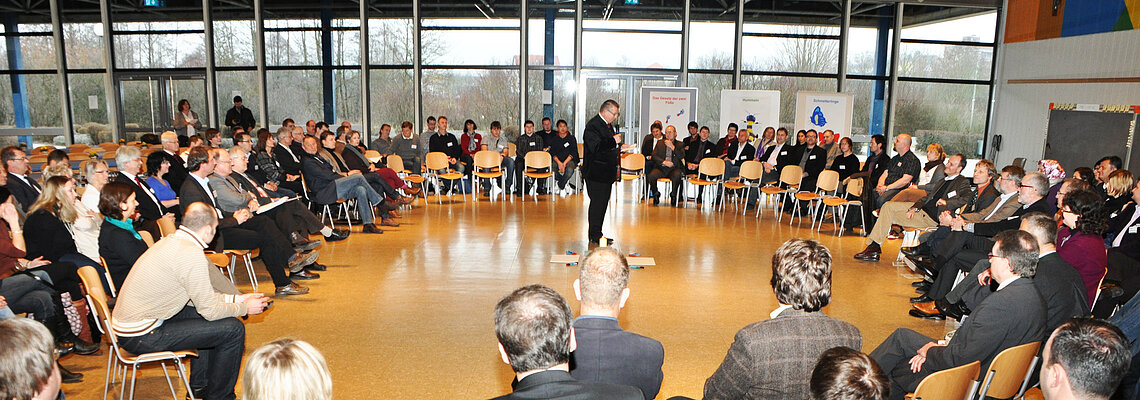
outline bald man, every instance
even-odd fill
[[[877,195],[876,208],[880,207],[902,190],[907,188],[912,181],[918,177],[922,164],[916,155],[911,151],[912,137],[907,134],[899,134],[894,143],[894,148],[898,155],[889,160],[886,173],[881,176],[875,188]]]

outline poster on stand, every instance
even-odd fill
[[[832,130],[836,141],[843,137],[851,137],[853,109],[853,95],[845,93],[801,91],[797,93],[795,131],[813,129],[819,133],[821,142],[823,130]]]
[[[719,131],[712,132],[712,137],[720,138],[726,134],[730,123],[735,123],[740,130],[747,130],[751,141],[755,141],[763,132],[766,127],[780,128],[779,114],[780,108],[780,92],[776,90],[723,90],[721,94],[720,121]]]
[[[651,124],[655,121],[661,121],[663,128],[672,124],[676,129],[680,138],[687,134],[686,127],[689,122],[697,120],[696,110],[697,106],[697,88],[683,87],[642,87],[640,95],[640,126],[638,140],[649,134]]]

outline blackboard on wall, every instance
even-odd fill
[[[1068,177],[1072,177],[1072,171],[1079,167],[1093,167],[1096,161],[1103,157],[1114,155],[1120,157],[1125,163],[1125,168],[1135,172],[1140,164],[1140,154],[1134,157],[1129,157],[1132,153],[1140,151],[1140,146],[1133,146],[1130,142],[1135,124],[1136,114],[1130,113],[1070,110],[1050,110],[1044,154],[1042,158],[1058,160],[1065,169]],[[1035,170],[1035,166],[1027,166],[1027,170]]]

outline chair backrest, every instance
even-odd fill
[[[401,173],[405,171],[405,167],[401,156],[392,154],[387,157],[386,163],[388,167],[397,173]]]
[[[638,172],[645,168],[645,158],[639,154],[633,154],[627,156],[621,157],[620,162],[620,168],[627,171]]]
[[[1037,341],[1005,349],[994,358],[986,372],[981,394],[988,397],[1001,398],[1011,398],[1018,393],[1029,371],[1036,362],[1036,358],[1042,342]]]
[[[864,181],[863,179],[851,179],[846,186],[845,192],[849,195],[856,196],[862,196]]]
[[[577,144],[577,152],[576,156],[579,157],[581,157],[584,153],[584,143],[580,142],[578,143]]]
[[[109,284],[109,288],[111,292],[109,297],[116,297],[117,295],[115,287],[114,282],[111,276],[105,260],[101,255],[99,261],[104,270],[104,273],[106,280]]]
[[[817,179],[817,188],[824,192],[833,192],[838,189],[839,179],[838,171],[829,170],[824,170]]]
[[[917,387],[913,397],[914,400],[964,400],[967,395],[971,395],[980,370],[980,360],[961,366],[940,371],[933,373],[922,380]]]
[[[797,165],[790,165],[783,167],[780,176],[780,182],[792,186],[798,186],[802,179],[803,169]]]
[[[517,155],[517,146],[514,142],[509,142],[508,145],[508,156],[511,157],[516,157]]]
[[[373,163],[377,162],[382,158],[380,153],[378,151],[369,149],[371,150],[366,150],[364,153],[364,157]]]
[[[474,164],[478,172],[478,168],[491,169],[496,169],[500,167],[501,161],[501,153],[494,151],[484,150],[476,152],[473,158]]]
[[[428,152],[425,158],[425,164],[428,170],[432,171],[441,170],[447,169],[449,165],[448,158],[446,154],[442,152]]]
[[[165,218],[159,218],[157,222],[159,229],[160,234],[164,237],[168,236],[175,233],[177,229],[173,221]]]
[[[111,317],[110,311],[107,305],[107,297],[103,289],[103,286],[95,268],[91,266],[83,266],[78,269],[78,274],[87,291],[87,297],[89,301],[88,307],[95,311],[98,323],[104,327],[100,328],[114,341],[114,335],[109,333],[109,327],[108,323]]]
[[[142,240],[147,244],[148,248],[153,246],[155,242],[154,241],[153,237],[150,232],[146,231],[138,231],[138,233]]]
[[[725,162],[719,158],[709,157],[701,160],[698,167],[698,174],[710,177],[722,177],[725,171]]]
[[[529,151],[525,157],[525,167],[538,169],[543,168],[550,168],[552,163],[550,153],[543,151]]]
[[[1013,160],[1011,164],[1017,166],[1021,168],[1024,168],[1026,162],[1026,158],[1022,157],[1018,157]]]
[[[747,160],[741,166],[739,172],[740,178],[748,180],[760,180],[763,174],[763,167],[761,162],[753,160]]]

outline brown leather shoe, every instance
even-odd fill
[[[380,229],[373,224],[364,224],[363,227],[362,232],[365,233],[383,233],[383,230]]]
[[[379,225],[383,226],[392,227],[397,227],[401,225],[390,218],[387,219],[382,219],[381,224]]]
[[[410,186],[406,186],[403,190],[407,195],[414,197],[420,193],[421,189]]]
[[[881,252],[881,246],[875,243],[872,243],[866,247],[863,251],[854,255],[855,259],[863,261],[879,261]]]
[[[925,314],[941,314],[941,312],[935,307],[934,302],[923,302],[921,303],[916,303],[912,304],[913,308]]]

